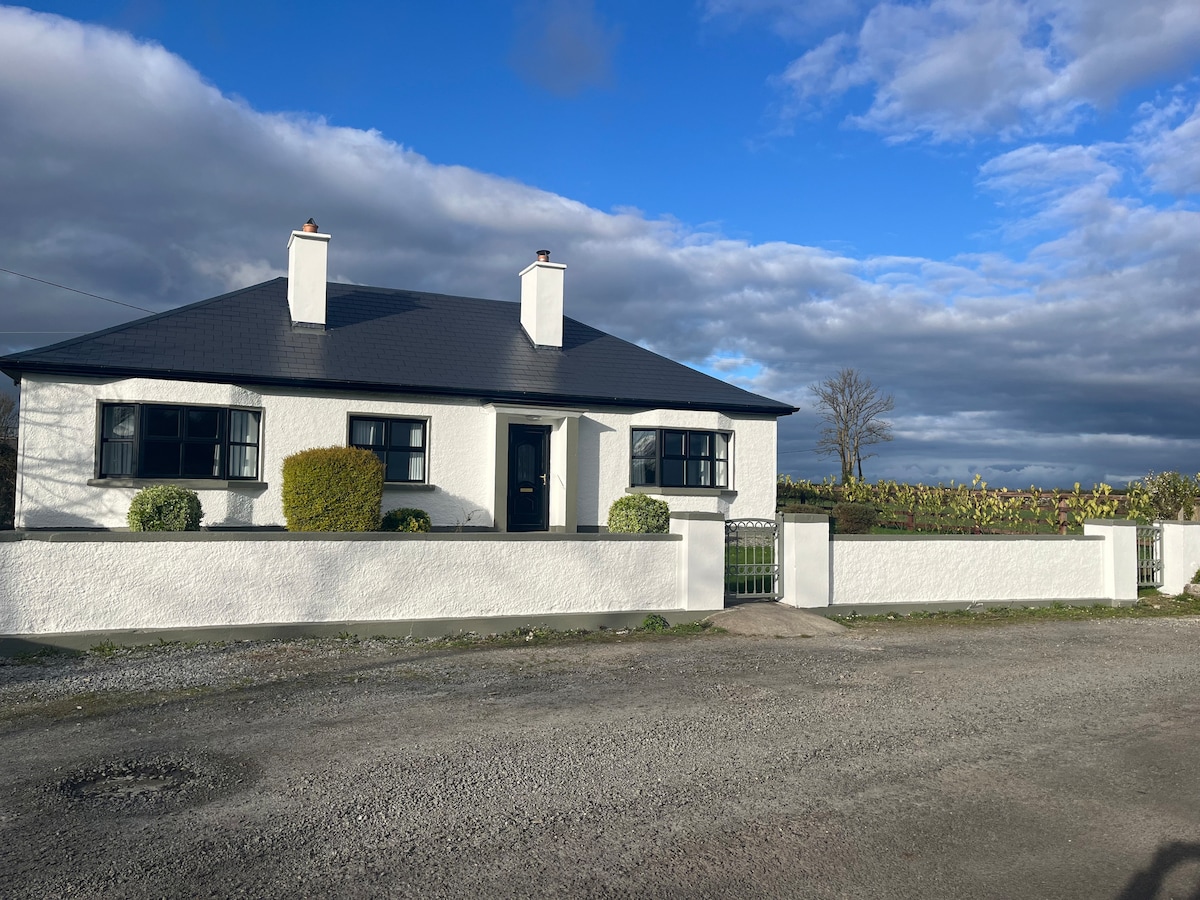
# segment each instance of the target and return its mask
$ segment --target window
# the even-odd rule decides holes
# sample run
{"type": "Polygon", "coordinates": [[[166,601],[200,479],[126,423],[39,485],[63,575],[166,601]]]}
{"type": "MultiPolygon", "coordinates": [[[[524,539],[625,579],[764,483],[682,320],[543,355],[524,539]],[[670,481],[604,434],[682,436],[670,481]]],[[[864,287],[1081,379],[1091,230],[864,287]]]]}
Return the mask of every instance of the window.
{"type": "Polygon", "coordinates": [[[730,434],[726,432],[691,430],[659,429],[636,429],[632,430],[631,469],[631,485],[636,486],[727,488],[729,483],[728,475],[730,434]]]}
{"type": "Polygon", "coordinates": [[[101,406],[99,478],[123,477],[252,480],[258,478],[260,410],[199,406],[123,403],[106,403],[101,406]]]}
{"type": "Polygon", "coordinates": [[[424,483],[426,479],[426,424],[425,420],[378,418],[351,415],[349,446],[371,450],[385,465],[385,481],[393,483],[424,483]]]}

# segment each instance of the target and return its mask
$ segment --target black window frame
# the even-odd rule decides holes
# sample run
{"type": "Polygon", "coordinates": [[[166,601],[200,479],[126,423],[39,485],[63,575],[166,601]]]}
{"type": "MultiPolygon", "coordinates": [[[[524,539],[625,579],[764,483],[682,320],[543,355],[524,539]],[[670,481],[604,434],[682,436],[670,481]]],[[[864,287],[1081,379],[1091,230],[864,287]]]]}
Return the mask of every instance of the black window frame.
{"type": "Polygon", "coordinates": [[[169,482],[191,480],[257,482],[261,473],[263,410],[258,407],[222,406],[207,404],[153,403],[133,401],[101,401],[98,406],[97,446],[95,476],[99,480],[137,479],[169,482]],[[231,441],[230,436],[230,417],[233,412],[253,413],[258,419],[253,441],[231,441]],[[254,448],[255,467],[252,475],[230,474],[230,446],[254,448]],[[213,448],[215,465],[203,474],[188,470],[188,450],[204,452],[205,448],[213,448]],[[131,432],[117,435],[109,427],[108,410],[132,408],[131,432]],[[111,472],[106,451],[109,446],[128,446],[129,471],[111,472]],[[162,458],[161,449],[174,445],[179,463],[176,471],[165,472],[151,468],[153,457],[162,458]],[[155,434],[150,422],[151,417],[166,413],[176,415],[175,435],[155,434]],[[196,419],[209,417],[216,412],[215,428],[208,434],[192,433],[192,423],[196,419]]]}
{"type": "Polygon", "coordinates": [[[385,485],[408,485],[429,484],[429,419],[420,417],[391,416],[363,413],[353,413],[348,415],[347,438],[347,446],[370,450],[378,457],[385,467],[385,485]],[[419,454],[422,460],[422,477],[418,479],[407,478],[399,479],[388,478],[388,453],[419,454]],[[356,422],[378,423],[384,425],[382,442],[369,444],[354,441],[354,427],[356,422]],[[410,429],[414,424],[421,427],[421,442],[420,446],[411,444],[392,445],[392,431],[394,425],[402,425],[410,429]]]}
{"type": "Polygon", "coordinates": [[[631,431],[629,481],[633,488],[653,488],[730,490],[732,432],[716,429],[649,427],[633,427],[631,431]],[[640,434],[654,434],[653,448],[648,449],[645,444],[639,449],[640,434]],[[725,454],[723,458],[718,455],[718,434],[724,438],[725,454]],[[668,440],[673,445],[678,441],[678,450],[668,451],[668,440]],[[724,478],[717,477],[722,468],[723,463],[724,478]],[[700,448],[700,444],[706,444],[707,449],[700,448]]]}

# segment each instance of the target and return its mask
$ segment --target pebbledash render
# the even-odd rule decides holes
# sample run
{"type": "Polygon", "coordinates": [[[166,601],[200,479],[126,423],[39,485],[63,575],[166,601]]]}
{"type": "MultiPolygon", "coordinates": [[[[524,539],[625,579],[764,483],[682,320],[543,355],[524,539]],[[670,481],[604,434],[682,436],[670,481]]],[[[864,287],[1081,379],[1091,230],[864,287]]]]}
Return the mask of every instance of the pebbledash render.
{"type": "Polygon", "coordinates": [[[611,502],[627,493],[646,493],[667,500],[672,510],[710,512],[741,518],[774,516],[777,418],[796,409],[738,388],[563,316],[565,267],[543,251],[520,274],[521,304],[326,282],[329,237],[311,222],[288,240],[290,275],[72,340],[0,359],[0,369],[21,385],[16,528],[121,528],[134,493],[147,485],[173,482],[200,492],[207,527],[282,526],[281,465],[285,456],[313,447],[357,445],[374,451],[386,465],[385,509],[406,506],[428,510],[437,529],[574,532],[603,530],[611,502]]]}

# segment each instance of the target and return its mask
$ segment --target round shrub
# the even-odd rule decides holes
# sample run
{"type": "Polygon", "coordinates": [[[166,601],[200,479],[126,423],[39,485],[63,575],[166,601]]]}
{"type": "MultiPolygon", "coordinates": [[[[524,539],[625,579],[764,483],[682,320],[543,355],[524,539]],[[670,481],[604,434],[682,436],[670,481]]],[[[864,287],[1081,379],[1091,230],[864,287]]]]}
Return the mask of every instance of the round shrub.
{"type": "Polygon", "coordinates": [[[161,532],[198,531],[203,514],[200,500],[195,492],[175,485],[163,484],[144,488],[133,497],[127,516],[130,531],[161,532]]]}
{"type": "Polygon", "coordinates": [[[378,530],[385,532],[397,532],[426,533],[431,531],[431,519],[427,512],[418,508],[397,508],[389,511],[383,516],[378,530]]]}
{"type": "Polygon", "coordinates": [[[670,513],[668,504],[664,501],[642,494],[631,494],[619,498],[610,505],[608,520],[608,530],[612,533],[668,533],[670,524],[670,513]]]}
{"type": "Polygon", "coordinates": [[[379,527],[384,478],[384,466],[373,453],[365,449],[342,447],[305,449],[284,459],[282,469],[282,492],[283,510],[288,530],[300,532],[357,532],[374,531],[379,527]]]}
{"type": "Polygon", "coordinates": [[[844,502],[836,504],[833,508],[833,517],[836,527],[836,532],[844,534],[868,534],[878,521],[879,511],[875,506],[865,503],[844,502]]]}

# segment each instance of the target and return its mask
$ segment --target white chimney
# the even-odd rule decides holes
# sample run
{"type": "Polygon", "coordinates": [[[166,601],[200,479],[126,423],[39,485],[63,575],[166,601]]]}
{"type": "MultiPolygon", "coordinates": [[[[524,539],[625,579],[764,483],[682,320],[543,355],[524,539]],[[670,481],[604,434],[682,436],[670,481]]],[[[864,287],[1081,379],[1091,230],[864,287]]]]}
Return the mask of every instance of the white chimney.
{"type": "Polygon", "coordinates": [[[521,272],[521,325],[536,346],[561,348],[563,341],[564,275],[566,265],[549,262],[549,250],[538,250],[537,259],[521,272]]]}
{"type": "Polygon", "coordinates": [[[326,322],[328,243],[331,235],[319,233],[317,224],[310,218],[300,231],[292,231],[288,244],[289,255],[288,274],[288,301],[293,324],[325,328],[326,322]]]}

